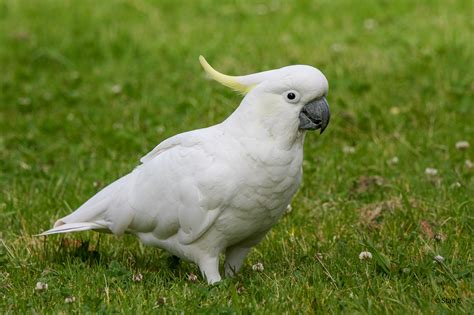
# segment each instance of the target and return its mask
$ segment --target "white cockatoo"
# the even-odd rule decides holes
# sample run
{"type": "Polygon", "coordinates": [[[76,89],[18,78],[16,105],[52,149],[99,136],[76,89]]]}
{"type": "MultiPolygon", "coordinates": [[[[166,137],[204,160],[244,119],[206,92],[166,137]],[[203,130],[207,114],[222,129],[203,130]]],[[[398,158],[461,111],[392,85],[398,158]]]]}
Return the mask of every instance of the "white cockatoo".
{"type": "Polygon", "coordinates": [[[200,62],[209,76],[224,85],[245,94],[240,106],[224,121],[211,127],[181,133],[162,142],[140,160],[141,164],[131,172],[104,188],[72,213],[56,221],[53,228],[39,235],[91,230],[110,232],[116,235],[127,233],[135,234],[144,244],[162,248],[179,257],[197,264],[209,284],[222,280],[219,270],[219,254],[225,253],[225,275],[231,276],[238,272],[251,247],[257,245],[286,210],[299,186],[302,177],[303,143],[306,131],[320,129],[321,134],[329,123],[330,114],[326,99],[328,83],[324,75],[316,68],[305,65],[295,65],[243,76],[228,76],[215,71],[201,55],[200,62]]]}

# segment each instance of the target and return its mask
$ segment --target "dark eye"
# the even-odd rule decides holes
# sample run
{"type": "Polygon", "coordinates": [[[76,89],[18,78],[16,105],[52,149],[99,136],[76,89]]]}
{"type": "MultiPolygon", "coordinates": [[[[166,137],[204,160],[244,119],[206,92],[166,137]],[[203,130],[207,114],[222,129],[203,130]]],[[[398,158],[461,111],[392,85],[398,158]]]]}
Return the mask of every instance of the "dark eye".
{"type": "Polygon", "coordinates": [[[289,90],[282,94],[282,95],[288,103],[294,103],[292,104],[298,103],[298,102],[300,99],[300,95],[297,91],[293,90],[289,90]]]}

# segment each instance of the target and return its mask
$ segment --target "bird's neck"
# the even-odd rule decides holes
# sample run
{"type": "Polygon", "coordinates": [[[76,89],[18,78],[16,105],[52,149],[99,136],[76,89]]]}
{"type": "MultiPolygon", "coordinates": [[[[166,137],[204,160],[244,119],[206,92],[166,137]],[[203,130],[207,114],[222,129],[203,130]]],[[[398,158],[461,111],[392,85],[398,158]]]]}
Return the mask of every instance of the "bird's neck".
{"type": "Polygon", "coordinates": [[[272,143],[280,149],[285,150],[289,150],[302,147],[305,132],[299,130],[298,125],[299,121],[290,117],[286,117],[284,113],[278,112],[278,110],[266,111],[260,107],[248,103],[242,104],[222,123],[227,131],[238,138],[249,138],[267,144],[272,143]]]}

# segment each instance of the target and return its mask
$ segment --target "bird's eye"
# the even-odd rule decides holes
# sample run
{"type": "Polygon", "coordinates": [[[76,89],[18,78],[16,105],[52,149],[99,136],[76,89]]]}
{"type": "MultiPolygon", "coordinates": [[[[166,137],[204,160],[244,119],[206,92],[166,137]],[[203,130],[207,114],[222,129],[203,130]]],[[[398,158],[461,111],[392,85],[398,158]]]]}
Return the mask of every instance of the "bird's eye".
{"type": "Polygon", "coordinates": [[[291,90],[284,93],[284,97],[287,102],[292,103],[297,103],[299,101],[300,97],[299,93],[295,91],[291,90]]]}

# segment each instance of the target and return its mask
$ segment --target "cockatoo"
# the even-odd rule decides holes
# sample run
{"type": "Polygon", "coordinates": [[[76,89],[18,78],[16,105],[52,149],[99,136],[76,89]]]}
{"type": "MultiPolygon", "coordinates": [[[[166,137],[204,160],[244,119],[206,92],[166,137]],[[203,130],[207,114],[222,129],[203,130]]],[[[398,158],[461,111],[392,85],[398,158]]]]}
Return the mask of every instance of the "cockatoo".
{"type": "Polygon", "coordinates": [[[100,191],[72,213],[56,221],[53,228],[39,235],[45,235],[90,230],[108,232],[118,235],[130,233],[136,236],[145,244],[165,249],[174,255],[197,264],[204,278],[211,284],[221,280],[219,269],[219,255],[225,253],[224,271],[226,276],[233,276],[239,271],[249,250],[260,242],[270,229],[275,225],[290,203],[300,184],[302,176],[303,146],[306,131],[319,129],[322,134],[329,122],[330,114],[326,97],[328,90],[328,81],[319,69],[306,65],[295,65],[243,76],[231,76],[220,73],[210,66],[203,56],[199,56],[200,63],[209,76],[224,85],[244,94],[244,98],[236,110],[224,121],[211,127],[181,133],[163,141],[141,159],[141,164],[131,172],[112,183],[100,191]]]}

